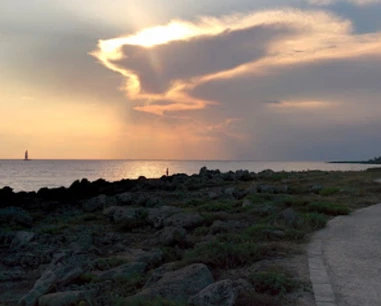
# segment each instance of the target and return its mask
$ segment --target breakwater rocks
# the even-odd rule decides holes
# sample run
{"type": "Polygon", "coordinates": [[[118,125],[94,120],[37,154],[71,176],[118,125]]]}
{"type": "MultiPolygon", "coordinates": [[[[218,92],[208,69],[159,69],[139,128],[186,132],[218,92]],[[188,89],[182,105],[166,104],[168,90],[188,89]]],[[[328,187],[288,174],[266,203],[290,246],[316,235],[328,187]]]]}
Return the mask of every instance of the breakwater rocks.
{"type": "MultiPolygon", "coordinates": [[[[255,290],[245,268],[267,256],[266,249],[255,242],[237,241],[230,247],[228,242],[221,244],[223,240],[215,240],[225,234],[239,233],[256,223],[252,216],[276,216],[272,223],[285,225],[303,222],[292,208],[276,207],[264,202],[260,205],[254,205],[251,198],[257,194],[287,194],[294,191],[287,183],[287,179],[292,173],[278,173],[268,170],[257,174],[248,171],[224,172],[202,168],[198,174],[190,176],[181,174],[155,179],[124,180],[112,183],[100,179],[94,182],[83,180],[74,182],[69,188],[41,189],[37,192],[14,192],[8,186],[0,190],[0,305],[40,306],[99,305],[149,305],[155,301],[160,305],[243,305],[242,299],[249,299],[255,290]]],[[[287,232],[272,225],[265,234],[276,239],[284,238],[287,232]]],[[[276,254],[274,247],[267,254],[276,254]]]]}

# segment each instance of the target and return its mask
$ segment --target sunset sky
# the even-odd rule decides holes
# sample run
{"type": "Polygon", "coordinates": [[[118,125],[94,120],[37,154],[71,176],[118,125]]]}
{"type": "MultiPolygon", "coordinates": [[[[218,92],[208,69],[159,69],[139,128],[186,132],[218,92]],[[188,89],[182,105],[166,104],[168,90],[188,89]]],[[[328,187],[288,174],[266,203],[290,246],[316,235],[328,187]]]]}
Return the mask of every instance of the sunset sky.
{"type": "Polygon", "coordinates": [[[188,159],[301,160],[366,159],[381,155],[381,0],[79,0],[0,0],[0,158],[22,158],[25,150],[29,150],[32,159],[188,159]]]}

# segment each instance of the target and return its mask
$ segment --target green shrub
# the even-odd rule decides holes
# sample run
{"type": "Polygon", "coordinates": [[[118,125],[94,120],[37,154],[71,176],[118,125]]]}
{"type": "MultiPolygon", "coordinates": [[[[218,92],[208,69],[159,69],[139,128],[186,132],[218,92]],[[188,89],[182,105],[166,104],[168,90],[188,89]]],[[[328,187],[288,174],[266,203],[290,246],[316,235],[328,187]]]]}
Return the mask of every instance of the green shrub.
{"type": "Polygon", "coordinates": [[[325,215],[318,213],[313,213],[307,213],[303,215],[303,217],[307,226],[308,226],[311,231],[317,230],[325,227],[328,221],[328,217],[325,215]]]}
{"type": "Polygon", "coordinates": [[[296,281],[289,277],[283,273],[275,272],[260,272],[249,276],[249,280],[253,285],[256,291],[256,292],[273,295],[273,296],[286,294],[294,291],[299,288],[300,284],[296,281]]]}
{"type": "Polygon", "coordinates": [[[82,273],[73,283],[80,285],[81,285],[92,282],[93,281],[96,279],[96,275],[95,275],[91,273],[82,273]]]}
{"type": "Polygon", "coordinates": [[[267,253],[269,249],[254,242],[250,241],[245,241],[237,235],[232,239],[225,242],[217,240],[197,245],[194,249],[187,251],[184,256],[184,262],[188,264],[193,263],[203,263],[212,267],[213,268],[233,268],[243,266],[250,262],[257,261],[268,255],[267,253]]]}
{"type": "Polygon", "coordinates": [[[102,271],[106,271],[121,265],[128,263],[129,261],[125,259],[116,257],[111,257],[109,258],[101,258],[95,261],[94,264],[94,268],[99,270],[102,271]]]}
{"type": "Polygon", "coordinates": [[[235,205],[235,203],[231,201],[225,201],[210,201],[205,203],[198,206],[197,209],[200,212],[215,212],[222,211],[229,212],[233,212],[237,211],[237,207],[239,211],[240,206],[235,205]]]}
{"type": "Polygon", "coordinates": [[[350,213],[350,211],[348,207],[344,205],[340,204],[342,205],[326,202],[312,202],[303,209],[309,212],[313,212],[320,213],[332,216],[342,215],[346,215],[350,213]]]}
{"type": "Polygon", "coordinates": [[[320,195],[324,196],[328,196],[338,193],[340,190],[340,188],[334,187],[326,187],[322,189],[321,189],[319,193],[320,195]]]}
{"type": "Polygon", "coordinates": [[[126,300],[125,302],[123,298],[116,302],[115,306],[168,306],[187,306],[188,304],[184,302],[183,303],[179,302],[176,302],[165,299],[161,297],[154,298],[142,297],[133,297],[135,298],[130,298],[126,300]]]}
{"type": "Polygon", "coordinates": [[[209,233],[209,227],[203,226],[196,228],[194,232],[195,235],[198,236],[203,236],[209,233]]]}

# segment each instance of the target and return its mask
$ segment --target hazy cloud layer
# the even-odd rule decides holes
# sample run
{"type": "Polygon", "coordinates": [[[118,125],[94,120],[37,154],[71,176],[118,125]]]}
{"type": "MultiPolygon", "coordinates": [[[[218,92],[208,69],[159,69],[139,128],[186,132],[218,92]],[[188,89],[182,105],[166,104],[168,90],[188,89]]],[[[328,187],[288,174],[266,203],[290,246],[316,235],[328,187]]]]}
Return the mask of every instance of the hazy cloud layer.
{"type": "MultiPolygon", "coordinates": [[[[48,0],[2,0],[0,4],[0,82],[3,86],[0,95],[0,110],[5,119],[0,123],[0,134],[4,135],[2,144],[17,154],[33,143],[49,156],[50,152],[73,152],[69,157],[87,157],[87,152],[100,152],[96,157],[109,158],[170,158],[297,159],[366,158],[381,154],[380,116],[381,40],[381,0],[209,0],[205,1],[145,0],[93,0],[52,2],[48,0]],[[33,127],[33,131],[24,131],[25,124],[33,127]]],[[[9,149],[1,149],[5,157],[10,156],[9,149]]]]}
{"type": "MultiPolygon", "coordinates": [[[[282,9],[219,17],[204,17],[193,23],[177,20],[165,25],[147,29],[132,35],[100,42],[98,50],[92,52],[105,66],[123,75],[126,79],[125,94],[135,103],[134,110],[165,116],[164,120],[174,117],[183,118],[176,126],[185,126],[192,134],[205,140],[217,139],[223,143],[224,150],[235,148],[228,154],[240,158],[270,158],[310,156],[317,159],[326,148],[333,156],[341,150],[347,150],[350,144],[363,142],[364,136],[360,131],[370,131],[381,115],[379,104],[380,91],[378,83],[381,77],[381,32],[356,34],[351,21],[325,11],[312,10],[282,9]]],[[[351,1],[357,4],[368,4],[363,1],[351,1]]],[[[381,149],[379,144],[375,150],[381,149]]]]}

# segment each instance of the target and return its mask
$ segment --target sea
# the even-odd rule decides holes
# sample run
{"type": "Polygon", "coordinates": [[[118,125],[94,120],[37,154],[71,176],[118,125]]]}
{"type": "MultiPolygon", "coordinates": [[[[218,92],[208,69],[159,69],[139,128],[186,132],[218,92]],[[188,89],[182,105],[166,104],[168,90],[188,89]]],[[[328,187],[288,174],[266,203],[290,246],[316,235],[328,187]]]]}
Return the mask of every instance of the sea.
{"type": "Polygon", "coordinates": [[[283,161],[279,162],[273,161],[201,161],[157,160],[31,160],[27,161],[19,160],[0,160],[0,188],[7,186],[11,187],[15,191],[37,191],[43,187],[53,188],[62,186],[68,187],[76,180],[84,178],[93,181],[102,178],[110,182],[125,179],[135,179],[142,175],[148,178],[159,178],[165,174],[167,167],[170,175],[180,173],[191,175],[199,172],[200,168],[204,166],[210,169],[218,169],[224,172],[231,170],[234,171],[242,169],[257,172],[268,169],[276,171],[304,171],[311,170],[334,171],[358,171],[373,167],[377,167],[377,165],[356,164],[334,164],[318,161],[283,161]]]}

